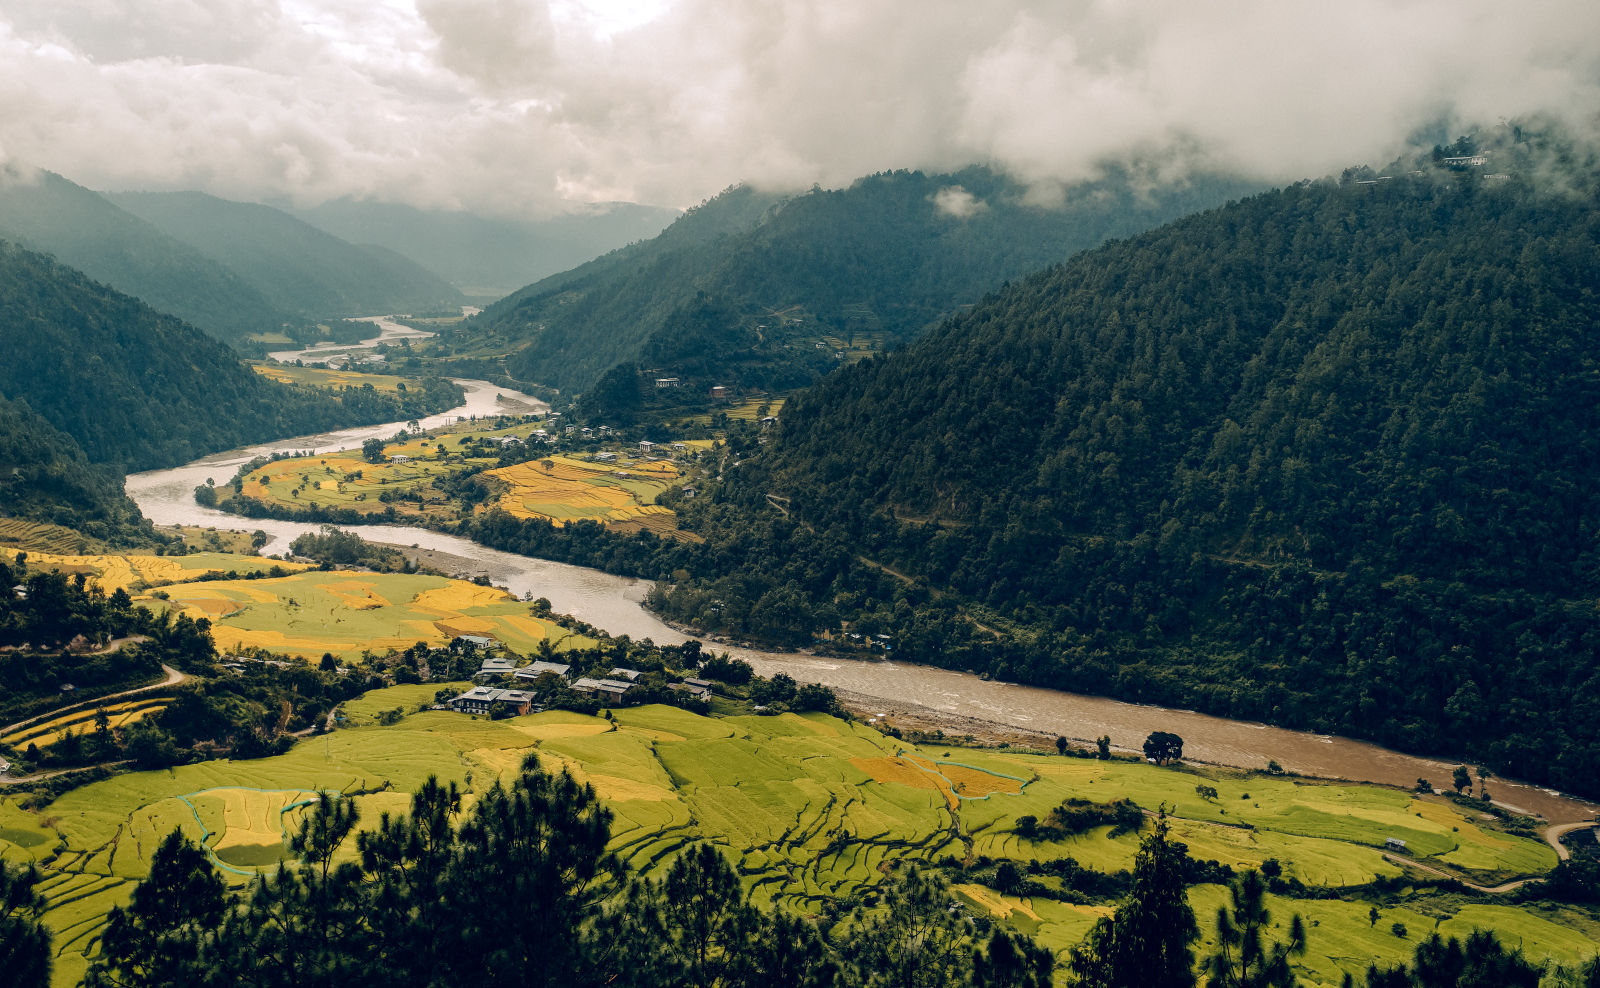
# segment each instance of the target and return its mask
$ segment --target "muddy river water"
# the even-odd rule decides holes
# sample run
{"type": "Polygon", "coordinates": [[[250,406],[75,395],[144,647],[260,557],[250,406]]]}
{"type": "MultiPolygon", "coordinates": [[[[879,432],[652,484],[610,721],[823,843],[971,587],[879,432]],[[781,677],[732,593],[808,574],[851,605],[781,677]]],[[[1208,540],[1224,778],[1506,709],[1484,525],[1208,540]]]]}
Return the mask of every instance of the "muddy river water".
{"type": "MultiPolygon", "coordinates": [[[[1289,730],[1184,711],[987,680],[971,674],[897,662],[840,659],[803,653],[768,652],[718,644],[716,648],[748,661],[764,676],[784,671],[801,683],[820,683],[853,694],[870,712],[935,714],[981,721],[1085,741],[1107,734],[1118,748],[1137,751],[1148,733],[1159,729],[1180,734],[1188,758],[1238,767],[1264,768],[1270,759],[1300,774],[1411,786],[1422,776],[1444,789],[1457,762],[1404,754],[1352,739],[1289,730]]],[[[557,609],[616,634],[674,644],[688,637],[640,606],[650,584],[590,569],[500,552],[460,538],[406,525],[348,526],[367,540],[429,550],[448,562],[446,571],[485,576],[517,594],[547,597],[557,609]]],[[[290,540],[314,525],[260,519],[243,519],[197,505],[191,492],[208,479],[224,485],[243,462],[276,451],[328,451],[358,447],[368,437],[394,435],[405,423],[388,424],[281,441],[209,456],[180,467],[127,476],[127,490],[148,518],[160,525],[182,524],[268,532],[267,555],[285,551],[290,540]]],[[[1560,823],[1588,819],[1600,813],[1600,806],[1549,790],[1504,779],[1488,781],[1495,801],[1560,823]]],[[[480,381],[462,380],[467,395],[463,406],[421,421],[428,429],[466,417],[525,412],[545,407],[537,399],[480,381]]]]}

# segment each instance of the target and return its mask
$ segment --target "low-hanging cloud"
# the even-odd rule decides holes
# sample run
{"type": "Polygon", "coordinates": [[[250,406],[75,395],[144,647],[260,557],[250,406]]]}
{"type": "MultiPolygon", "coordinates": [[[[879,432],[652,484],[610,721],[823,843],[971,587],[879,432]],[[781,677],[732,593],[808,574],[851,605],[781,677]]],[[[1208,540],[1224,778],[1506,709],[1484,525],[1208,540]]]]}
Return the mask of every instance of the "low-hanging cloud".
{"type": "Polygon", "coordinates": [[[624,199],[686,206],[740,180],[778,188],[841,184],[876,170],[993,164],[1046,191],[1133,159],[1175,175],[1196,167],[1282,181],[1388,159],[1425,125],[1466,129],[1537,111],[1589,130],[1600,95],[1600,3],[1556,0],[1532,7],[1487,0],[1351,0],[1336,6],[1245,0],[1219,5],[1182,0],[993,0],[980,4],[915,0],[773,0],[739,5],[710,0],[638,0],[620,7],[597,0],[398,0],[364,5],[328,0],[201,0],[141,5],[136,17],[103,0],[0,1],[0,149],[100,188],[199,188],[235,198],[291,197],[305,203],[348,194],[435,207],[535,213],[560,209],[564,200],[624,199]]]}

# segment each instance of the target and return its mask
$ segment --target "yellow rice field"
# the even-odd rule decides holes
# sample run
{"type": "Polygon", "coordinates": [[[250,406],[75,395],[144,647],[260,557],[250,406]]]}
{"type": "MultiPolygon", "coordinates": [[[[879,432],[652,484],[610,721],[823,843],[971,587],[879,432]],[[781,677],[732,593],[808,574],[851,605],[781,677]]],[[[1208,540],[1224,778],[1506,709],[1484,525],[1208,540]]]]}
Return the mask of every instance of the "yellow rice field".
{"type": "Polygon", "coordinates": [[[581,519],[603,522],[624,522],[650,515],[671,515],[669,510],[655,504],[655,498],[680,476],[677,467],[667,460],[620,463],[598,463],[559,455],[485,472],[485,476],[495,478],[509,488],[497,498],[494,505],[519,518],[545,518],[558,525],[581,519]]]}
{"type": "Polygon", "coordinates": [[[108,594],[119,588],[129,592],[193,580],[205,575],[232,571],[241,573],[265,571],[274,566],[293,571],[308,569],[310,564],[293,563],[251,556],[204,552],[178,556],[109,554],[91,555],[66,555],[47,553],[30,553],[27,560],[30,566],[71,574],[84,573],[108,594]]]}

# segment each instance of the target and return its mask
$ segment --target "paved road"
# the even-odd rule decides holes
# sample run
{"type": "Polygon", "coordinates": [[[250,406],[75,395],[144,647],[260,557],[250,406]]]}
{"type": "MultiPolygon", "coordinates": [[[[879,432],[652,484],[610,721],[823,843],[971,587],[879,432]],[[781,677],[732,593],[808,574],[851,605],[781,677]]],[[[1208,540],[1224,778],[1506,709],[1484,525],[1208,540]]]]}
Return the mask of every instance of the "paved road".
{"type": "Polygon", "coordinates": [[[1544,838],[1555,850],[1559,859],[1567,861],[1570,857],[1570,851],[1561,843],[1560,838],[1568,833],[1579,830],[1600,827],[1600,822],[1574,822],[1547,827],[1544,831],[1544,838]]]}

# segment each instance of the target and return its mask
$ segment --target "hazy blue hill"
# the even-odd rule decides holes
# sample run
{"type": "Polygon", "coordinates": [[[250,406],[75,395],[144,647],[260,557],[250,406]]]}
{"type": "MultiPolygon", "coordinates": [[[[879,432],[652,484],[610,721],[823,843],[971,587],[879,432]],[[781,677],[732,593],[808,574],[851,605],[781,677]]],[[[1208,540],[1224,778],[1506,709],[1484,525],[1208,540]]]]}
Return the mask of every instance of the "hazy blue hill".
{"type": "Polygon", "coordinates": [[[647,371],[699,383],[783,388],[807,382],[838,365],[828,338],[887,347],[905,341],[986,290],[1111,237],[1124,236],[1239,194],[1247,187],[1237,182],[1201,178],[1181,186],[1138,191],[1122,177],[1075,188],[1053,209],[1030,205],[1024,188],[987,170],[974,168],[951,176],[896,171],[861,179],[848,188],[781,197],[736,187],[691,211],[660,236],[529,286],[491,307],[461,330],[464,336],[517,351],[506,362],[514,376],[567,389],[586,389],[612,366],[638,361],[647,371]]]}
{"type": "Polygon", "coordinates": [[[122,292],[137,297],[158,311],[171,313],[220,338],[234,340],[246,334],[275,331],[292,317],[270,304],[258,290],[228,268],[119,207],[98,194],[47,171],[27,171],[12,165],[0,169],[0,236],[19,244],[54,255],[57,259],[122,292]]]}
{"type": "Polygon", "coordinates": [[[228,347],[179,320],[98,283],[44,255],[0,241],[0,396],[24,400],[37,415],[74,439],[91,461],[135,470],[178,463],[212,451],[351,424],[400,420],[448,407],[460,391],[440,382],[398,398],[354,388],[340,393],[294,388],[268,381],[247,368],[228,347]]]}
{"type": "Polygon", "coordinates": [[[440,275],[467,295],[483,299],[495,299],[533,281],[573,267],[615,248],[656,235],[680,214],[675,209],[626,203],[597,204],[572,213],[540,220],[486,217],[464,212],[431,211],[398,204],[376,203],[343,199],[293,213],[303,220],[351,243],[382,245],[440,275]]]}
{"type": "Polygon", "coordinates": [[[231,269],[277,308],[304,318],[315,319],[433,309],[461,304],[462,295],[443,278],[393,252],[379,252],[359,247],[269,206],[229,201],[198,192],[148,193],[109,194],[109,200],[231,269]]]}

